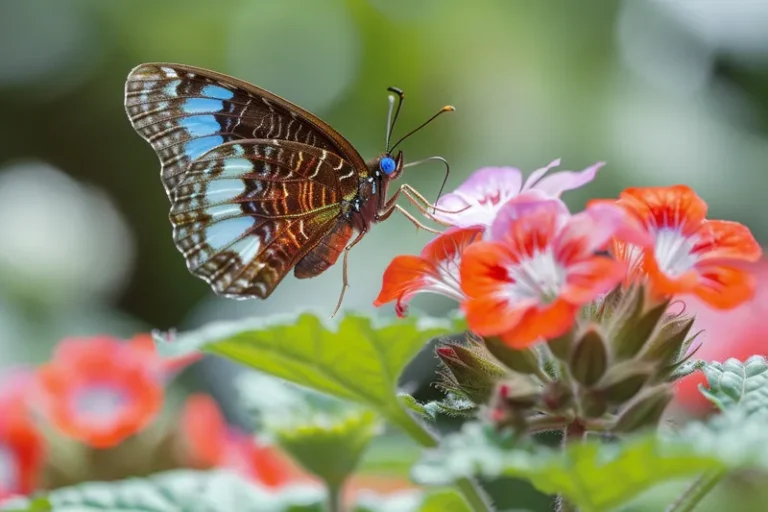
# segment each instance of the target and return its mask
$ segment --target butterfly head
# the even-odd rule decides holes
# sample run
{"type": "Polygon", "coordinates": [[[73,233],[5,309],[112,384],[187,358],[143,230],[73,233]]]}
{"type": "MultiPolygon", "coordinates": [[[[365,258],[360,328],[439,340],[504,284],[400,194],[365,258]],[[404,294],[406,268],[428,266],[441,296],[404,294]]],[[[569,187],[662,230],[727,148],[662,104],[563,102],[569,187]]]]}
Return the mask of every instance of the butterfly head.
{"type": "Polygon", "coordinates": [[[394,158],[390,155],[386,154],[379,158],[378,163],[378,171],[388,179],[397,179],[402,171],[404,166],[403,163],[403,154],[400,150],[394,158]]]}

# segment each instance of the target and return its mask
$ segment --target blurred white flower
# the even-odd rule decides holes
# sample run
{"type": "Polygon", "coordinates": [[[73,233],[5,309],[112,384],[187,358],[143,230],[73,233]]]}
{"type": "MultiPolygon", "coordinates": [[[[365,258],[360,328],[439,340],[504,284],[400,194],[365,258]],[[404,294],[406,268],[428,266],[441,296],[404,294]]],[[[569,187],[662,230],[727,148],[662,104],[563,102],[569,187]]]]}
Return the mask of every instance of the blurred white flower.
{"type": "Polygon", "coordinates": [[[134,247],[131,233],[118,211],[102,191],[82,185],[52,166],[39,162],[28,162],[13,165],[0,169],[0,293],[26,297],[50,303],[71,305],[108,299],[120,292],[130,272],[134,257],[134,247]]]}

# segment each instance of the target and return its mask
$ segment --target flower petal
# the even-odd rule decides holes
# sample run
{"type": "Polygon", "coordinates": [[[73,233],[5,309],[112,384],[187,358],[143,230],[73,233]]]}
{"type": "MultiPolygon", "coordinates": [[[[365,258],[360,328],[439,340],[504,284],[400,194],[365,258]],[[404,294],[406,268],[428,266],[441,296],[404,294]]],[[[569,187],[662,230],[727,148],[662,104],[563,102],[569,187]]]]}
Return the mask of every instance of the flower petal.
{"type": "Polygon", "coordinates": [[[755,262],[759,260],[762,254],[762,249],[746,226],[736,222],[716,220],[703,222],[696,234],[697,242],[692,251],[700,261],[723,259],[748,261],[755,262]]]}
{"type": "Polygon", "coordinates": [[[553,197],[559,197],[564,191],[576,189],[592,181],[595,177],[599,169],[605,165],[604,162],[599,162],[579,172],[569,171],[561,171],[542,178],[534,185],[535,189],[542,191],[553,197]]]}
{"type": "Polygon", "coordinates": [[[421,253],[422,258],[436,265],[441,264],[447,261],[456,261],[457,263],[460,256],[469,245],[478,239],[483,232],[485,227],[481,225],[462,228],[453,227],[448,229],[436,237],[425,246],[421,253]]]}
{"type": "Polygon", "coordinates": [[[530,189],[536,186],[540,179],[551,169],[555,167],[560,165],[561,159],[558,158],[549,163],[547,166],[538,169],[532,172],[526,180],[522,188],[522,192],[523,191],[530,189]]]}
{"type": "Polygon", "coordinates": [[[629,188],[621,193],[619,202],[624,206],[646,225],[654,228],[671,227],[679,229],[683,235],[689,235],[696,231],[704,220],[707,212],[707,205],[690,187],[683,185],[664,187],[629,188]]]}
{"type": "Polygon", "coordinates": [[[479,201],[496,199],[496,203],[499,203],[499,197],[512,197],[518,194],[521,190],[522,174],[519,169],[511,167],[486,167],[480,169],[475,172],[461,185],[456,190],[464,195],[477,199],[479,201]]]}
{"type": "Polygon", "coordinates": [[[620,234],[622,239],[629,238],[639,241],[645,241],[651,239],[649,234],[627,214],[625,210],[615,204],[596,204],[586,210],[571,217],[557,236],[554,246],[556,256],[559,261],[566,264],[570,262],[590,257],[596,252],[605,250],[613,238],[620,234]]]}
{"type": "Polygon", "coordinates": [[[626,274],[626,266],[623,262],[602,256],[596,256],[571,265],[567,267],[566,284],[561,291],[560,296],[563,300],[576,305],[584,305],[601,295],[608,292],[620,282],[626,274]]]}
{"type": "Polygon", "coordinates": [[[504,242],[514,253],[531,254],[533,250],[547,246],[551,243],[570,215],[566,205],[558,199],[547,199],[543,200],[521,196],[506,203],[499,211],[490,229],[490,240],[504,242]]]}
{"type": "Polygon", "coordinates": [[[384,272],[382,288],[373,305],[378,307],[389,302],[404,300],[421,290],[426,284],[426,276],[434,276],[437,272],[434,264],[419,256],[407,255],[402,255],[394,258],[384,272]]]}
{"type": "Polygon", "coordinates": [[[706,303],[716,309],[732,309],[752,299],[755,293],[755,279],[750,271],[730,266],[707,266],[700,269],[700,276],[697,284],[692,292],[706,303]]]}
{"type": "Polygon", "coordinates": [[[524,349],[541,340],[551,339],[566,333],[571,329],[575,322],[575,315],[579,308],[562,300],[558,300],[546,307],[532,307],[528,308],[513,328],[500,336],[506,345],[516,349],[524,349]]]}
{"type": "Polygon", "coordinates": [[[492,295],[512,281],[506,268],[515,261],[503,245],[492,242],[480,241],[469,246],[464,252],[460,266],[460,280],[462,289],[469,298],[480,298],[492,295]]]}

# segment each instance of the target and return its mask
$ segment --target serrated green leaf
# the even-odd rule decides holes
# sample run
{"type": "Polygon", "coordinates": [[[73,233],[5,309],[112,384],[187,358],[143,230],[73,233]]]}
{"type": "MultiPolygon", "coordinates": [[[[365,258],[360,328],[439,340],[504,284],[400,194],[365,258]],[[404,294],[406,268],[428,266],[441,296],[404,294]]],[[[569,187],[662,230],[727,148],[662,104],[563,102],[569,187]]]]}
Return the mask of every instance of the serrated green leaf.
{"type": "MultiPolygon", "coordinates": [[[[279,492],[252,484],[229,472],[223,471],[206,472],[186,470],[180,470],[160,474],[144,479],[131,479],[113,482],[91,482],[52,491],[45,497],[51,502],[53,512],[167,512],[173,510],[188,512],[231,512],[235,510],[243,512],[322,512],[326,492],[320,487],[294,486],[279,492]]],[[[3,511],[19,509],[2,507],[3,511]]],[[[27,508],[30,512],[39,509],[27,508]]],[[[18,505],[8,504],[12,508],[18,505]]]]}
{"type": "Polygon", "coordinates": [[[763,356],[753,356],[743,362],[733,359],[729,359],[723,363],[715,362],[709,363],[704,369],[709,387],[700,386],[701,392],[721,410],[727,410],[738,407],[748,414],[752,414],[758,411],[768,411],[768,362],[763,356]]]}
{"type": "Polygon", "coordinates": [[[445,485],[463,477],[480,476],[488,478],[507,476],[528,479],[538,490],[550,494],[563,494],[585,512],[608,511],[654,485],[675,478],[696,475],[708,469],[722,467],[722,463],[714,454],[700,453],[682,440],[667,441],[648,435],[631,439],[619,444],[602,444],[594,440],[571,446],[564,452],[545,447],[532,445],[510,449],[505,437],[478,423],[467,423],[459,433],[446,437],[438,450],[430,451],[413,470],[412,475],[417,482],[432,485],[445,485]]]}
{"type": "Polygon", "coordinates": [[[368,406],[397,424],[407,423],[403,419],[404,411],[396,394],[397,379],[406,365],[429,340],[439,335],[463,330],[465,324],[459,319],[444,320],[411,317],[389,321],[375,321],[361,314],[348,314],[333,322],[322,319],[310,313],[212,324],[198,330],[176,335],[171,342],[158,335],[158,349],[164,356],[174,356],[198,350],[223,356],[264,372],[309,388],[368,406]]]}

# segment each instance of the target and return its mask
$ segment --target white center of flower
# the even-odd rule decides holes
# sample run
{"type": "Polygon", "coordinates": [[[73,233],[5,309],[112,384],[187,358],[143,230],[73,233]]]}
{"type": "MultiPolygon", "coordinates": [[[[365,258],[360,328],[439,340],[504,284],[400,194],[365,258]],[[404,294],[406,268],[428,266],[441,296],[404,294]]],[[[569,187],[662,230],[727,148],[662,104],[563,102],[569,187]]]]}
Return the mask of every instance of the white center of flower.
{"type": "Polygon", "coordinates": [[[654,254],[659,267],[665,274],[676,277],[691,269],[698,260],[692,253],[696,240],[692,237],[685,237],[677,230],[665,227],[655,231],[655,243],[654,254]]]}
{"type": "Polygon", "coordinates": [[[128,403],[129,399],[124,390],[118,388],[113,385],[107,384],[98,384],[81,389],[73,395],[73,407],[78,414],[87,417],[88,421],[101,425],[110,424],[114,419],[114,414],[128,403]]]}
{"type": "Polygon", "coordinates": [[[453,298],[459,301],[463,301],[464,297],[459,280],[459,258],[452,258],[443,261],[437,265],[438,276],[429,275],[425,276],[426,283],[426,288],[433,292],[453,298]]]}
{"type": "Polygon", "coordinates": [[[14,491],[18,486],[17,469],[16,458],[13,452],[4,444],[0,442],[0,493],[14,491]]]}
{"type": "Polygon", "coordinates": [[[512,301],[535,298],[545,303],[551,302],[557,297],[566,277],[565,269],[557,262],[551,249],[547,248],[543,251],[534,253],[532,257],[523,260],[507,269],[510,277],[513,281],[507,288],[507,292],[512,301]]]}

